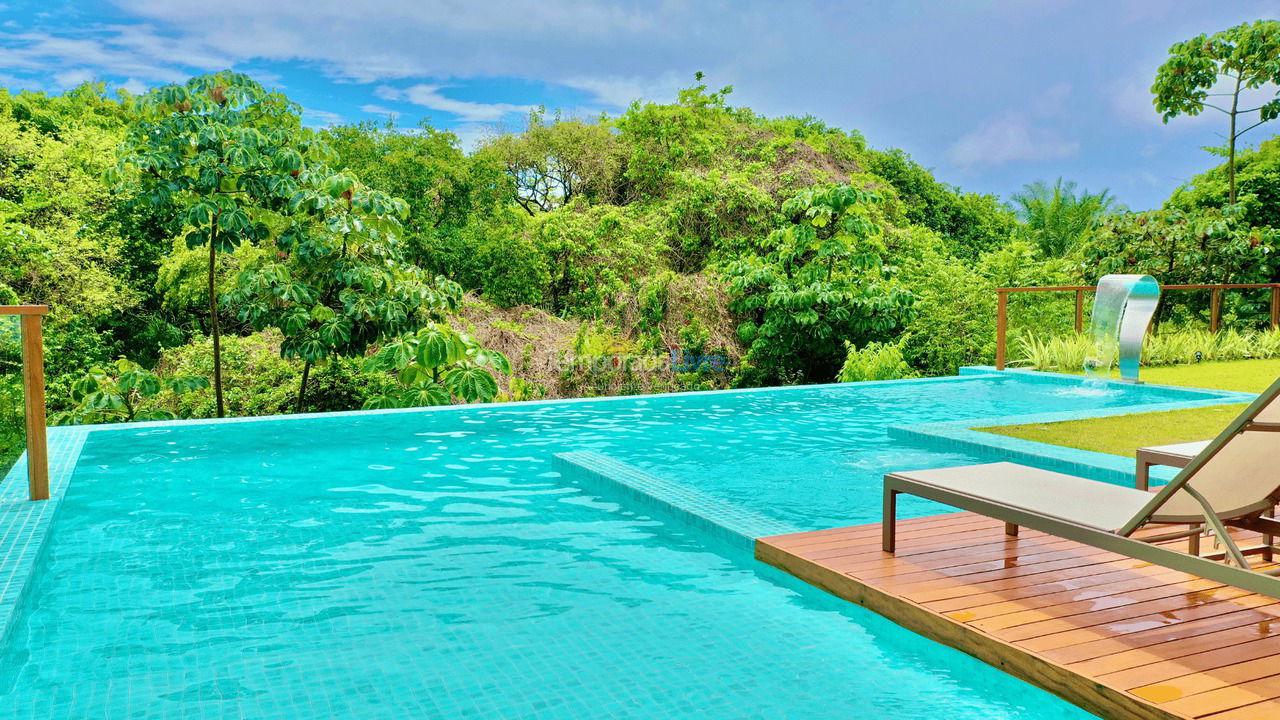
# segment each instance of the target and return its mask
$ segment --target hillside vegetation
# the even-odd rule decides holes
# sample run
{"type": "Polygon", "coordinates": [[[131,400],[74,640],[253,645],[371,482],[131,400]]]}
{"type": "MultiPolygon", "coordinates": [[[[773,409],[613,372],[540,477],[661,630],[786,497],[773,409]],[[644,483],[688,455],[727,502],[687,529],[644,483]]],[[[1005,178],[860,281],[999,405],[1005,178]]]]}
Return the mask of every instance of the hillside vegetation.
{"type": "MultiPolygon", "coordinates": [[[[453,134],[435,128],[364,124],[316,130],[301,127],[299,107],[243,76],[222,72],[138,97],[88,84],[59,95],[0,92],[0,303],[47,303],[50,400],[60,422],[217,415],[215,367],[220,368],[226,415],[715,388],[861,378],[862,368],[892,368],[895,374],[944,374],[994,357],[994,287],[1092,282],[1103,271],[1151,272],[1164,281],[1272,281],[1280,279],[1274,233],[1280,184],[1280,149],[1273,140],[1240,158],[1241,212],[1226,211],[1221,168],[1194,179],[1161,210],[1127,214],[1104,196],[1072,196],[1073,186],[1030,186],[1019,213],[996,198],[950,187],[900,150],[876,149],[861,136],[806,117],[769,118],[731,104],[731,90],[694,85],[669,103],[636,103],[618,117],[578,118],[537,110],[521,131],[495,135],[468,154],[453,134]]],[[[1070,298],[1027,298],[1012,307],[1015,332],[1053,333],[1070,329],[1070,298]]],[[[1250,328],[1266,321],[1262,297],[1231,295],[1226,320],[1250,328]]],[[[1189,297],[1167,307],[1163,322],[1197,323],[1205,304],[1189,297]]],[[[12,378],[19,365],[11,327],[0,335],[0,367],[12,378]]]]}

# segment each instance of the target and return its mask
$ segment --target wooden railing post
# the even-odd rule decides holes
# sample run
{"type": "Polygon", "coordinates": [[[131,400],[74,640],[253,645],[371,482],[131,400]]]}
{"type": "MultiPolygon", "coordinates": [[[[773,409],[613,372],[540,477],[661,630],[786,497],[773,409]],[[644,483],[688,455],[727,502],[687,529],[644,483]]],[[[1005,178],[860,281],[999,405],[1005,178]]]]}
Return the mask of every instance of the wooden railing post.
{"type": "Polygon", "coordinates": [[[1280,285],[1273,284],[1271,287],[1270,310],[1270,326],[1272,330],[1280,329],[1280,285]]]}
{"type": "Polygon", "coordinates": [[[1076,334],[1080,334],[1083,330],[1083,314],[1084,292],[1082,289],[1076,289],[1075,294],[1075,320],[1074,325],[1076,334]]]}
{"type": "Polygon", "coordinates": [[[996,370],[1004,370],[1006,362],[1007,305],[1008,295],[1004,289],[997,289],[998,298],[997,303],[997,335],[996,370]]]}
{"type": "Polygon", "coordinates": [[[42,314],[21,314],[21,331],[25,408],[25,419],[29,496],[32,501],[49,499],[49,490],[46,427],[46,404],[43,365],[42,326],[42,314]]]}
{"type": "Polygon", "coordinates": [[[1222,298],[1222,290],[1218,288],[1214,288],[1211,292],[1210,315],[1209,321],[1211,333],[1217,333],[1219,328],[1222,298]]]}

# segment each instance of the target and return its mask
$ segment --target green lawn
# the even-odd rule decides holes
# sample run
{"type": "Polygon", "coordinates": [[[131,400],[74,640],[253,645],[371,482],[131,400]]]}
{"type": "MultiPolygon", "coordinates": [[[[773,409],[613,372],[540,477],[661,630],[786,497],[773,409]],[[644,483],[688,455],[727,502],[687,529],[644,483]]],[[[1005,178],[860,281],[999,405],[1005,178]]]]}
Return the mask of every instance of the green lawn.
{"type": "MultiPolygon", "coordinates": [[[[1147,413],[1045,424],[1030,424],[981,429],[987,432],[1076,448],[1133,457],[1137,447],[1208,439],[1216,435],[1244,406],[1236,404],[1163,412],[1147,413]]],[[[1252,392],[1259,392],[1271,384],[1280,374],[1280,359],[1234,361],[1149,368],[1142,368],[1140,378],[1149,383],[1252,392]]]]}

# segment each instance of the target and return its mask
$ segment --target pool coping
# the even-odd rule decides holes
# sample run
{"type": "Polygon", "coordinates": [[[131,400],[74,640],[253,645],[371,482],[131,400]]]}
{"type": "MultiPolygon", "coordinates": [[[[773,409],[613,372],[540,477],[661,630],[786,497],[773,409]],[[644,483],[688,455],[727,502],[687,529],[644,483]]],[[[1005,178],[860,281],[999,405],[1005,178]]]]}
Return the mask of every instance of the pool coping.
{"type": "Polygon", "coordinates": [[[29,594],[30,582],[49,543],[50,532],[89,432],[77,427],[50,427],[47,439],[49,450],[49,499],[42,501],[31,502],[28,497],[26,453],[22,454],[0,483],[0,647],[8,642],[29,594]]]}
{"type": "MultiPolygon", "coordinates": [[[[1012,374],[1038,382],[1067,385],[1079,385],[1081,377],[1023,370],[998,371],[991,366],[962,367],[957,376],[671,393],[424,407],[212,419],[176,420],[50,427],[48,435],[50,464],[50,499],[36,503],[27,500],[26,455],[22,455],[0,482],[0,644],[7,642],[28,596],[32,578],[49,543],[50,532],[85,443],[91,433],[126,432],[169,427],[202,426],[250,422],[289,422],[297,420],[447,412],[487,412],[508,407],[553,406],[583,402],[604,403],[642,400],[648,402],[732,393],[779,393],[885,385],[957,383],[992,374],[1012,374]]],[[[571,468],[597,492],[620,490],[649,509],[700,531],[722,548],[752,551],[757,537],[797,531],[783,522],[728,503],[692,487],[661,478],[598,453],[578,452],[560,453],[554,461],[562,468],[571,468]]],[[[1090,411],[1026,415],[893,427],[888,432],[909,442],[964,449],[972,454],[1003,453],[1002,457],[1030,459],[1043,463],[1058,463],[1064,470],[1123,479],[1124,471],[1115,464],[1127,459],[976,431],[976,427],[1089,418],[1232,403],[1253,399],[1252,394],[1158,385],[1150,386],[1205,398],[1090,411]]],[[[1103,384],[1122,384],[1111,380],[1099,380],[1103,384]]]]}

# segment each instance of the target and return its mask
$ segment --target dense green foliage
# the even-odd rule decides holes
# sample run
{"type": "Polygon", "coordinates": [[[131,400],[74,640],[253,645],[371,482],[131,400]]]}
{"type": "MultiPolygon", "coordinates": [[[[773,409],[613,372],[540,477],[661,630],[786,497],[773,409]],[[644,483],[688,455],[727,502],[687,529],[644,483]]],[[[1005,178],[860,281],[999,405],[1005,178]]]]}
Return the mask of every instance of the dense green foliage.
{"type": "MultiPolygon", "coordinates": [[[[51,405],[67,421],[264,414],[943,374],[994,358],[994,288],[1091,282],[1104,272],[1149,272],[1164,282],[1280,281],[1276,231],[1280,224],[1280,144],[1271,140],[1237,158],[1238,202],[1231,203],[1230,170],[1217,167],[1190,181],[1160,210],[1127,214],[1105,193],[1077,193],[1070,182],[1031,184],[1008,204],[945,184],[901,151],[872,148],[862,136],[799,117],[768,118],[729,103],[732,91],[696,84],[668,103],[636,103],[616,117],[573,118],[538,109],[522,131],[493,135],[469,153],[449,131],[366,124],[318,130],[303,127],[296,105],[240,74],[216,73],[136,97],[89,84],[60,95],[0,93],[0,301],[49,303],[48,364],[51,405]]],[[[1072,298],[1026,295],[1009,307],[1013,338],[1069,333],[1072,298]]],[[[1230,295],[1224,321],[1248,327],[1265,322],[1265,296],[1230,295]]],[[[1190,294],[1166,305],[1161,321],[1178,326],[1202,322],[1204,299],[1190,294]]],[[[0,412],[10,415],[16,349],[0,342],[0,412]]]]}
{"type": "Polygon", "coordinates": [[[888,338],[901,330],[913,300],[910,293],[892,283],[885,272],[885,248],[879,238],[879,229],[869,218],[869,205],[878,201],[877,196],[846,184],[802,191],[782,205],[787,224],[765,237],[758,250],[747,254],[727,266],[732,309],[745,318],[737,332],[747,348],[742,375],[751,381],[778,382],[793,377],[807,379],[830,378],[838,371],[847,343],[861,344],[888,338]]]}

